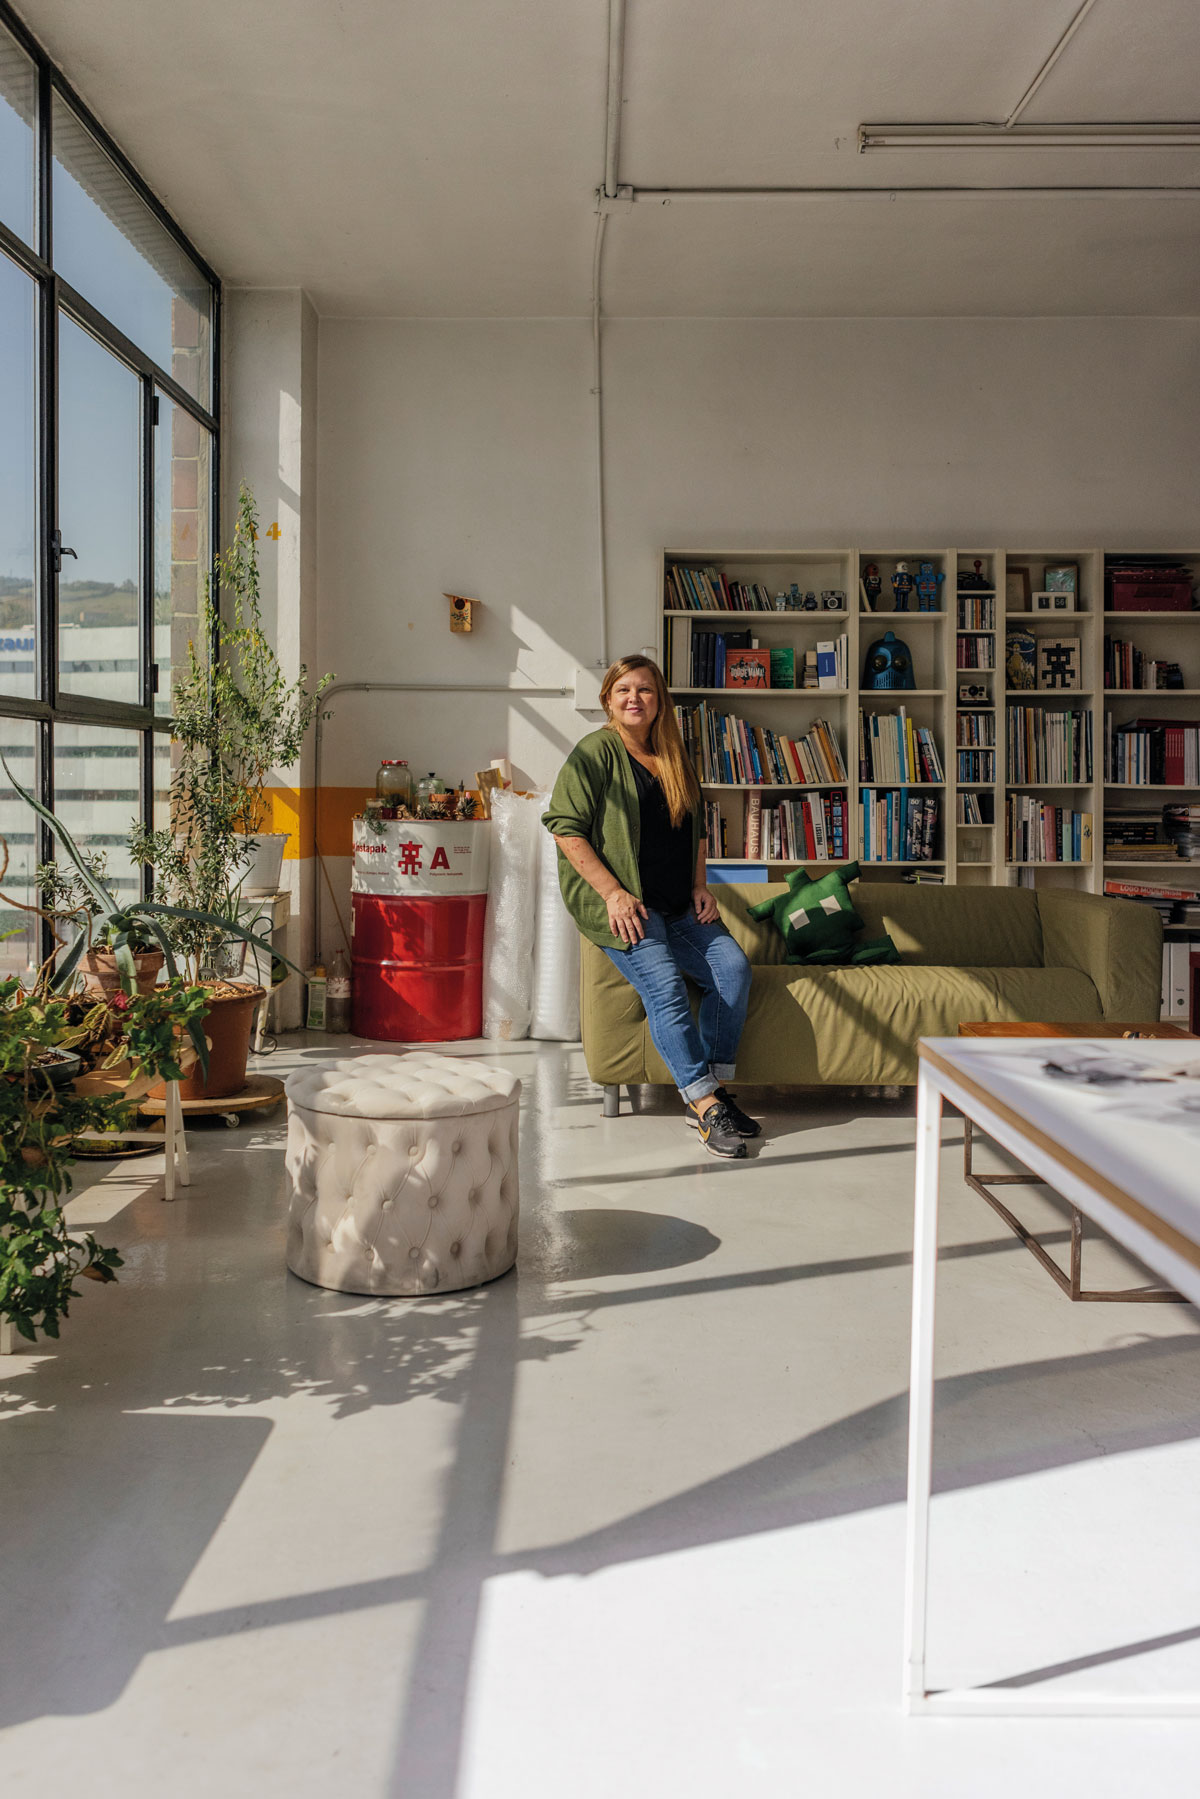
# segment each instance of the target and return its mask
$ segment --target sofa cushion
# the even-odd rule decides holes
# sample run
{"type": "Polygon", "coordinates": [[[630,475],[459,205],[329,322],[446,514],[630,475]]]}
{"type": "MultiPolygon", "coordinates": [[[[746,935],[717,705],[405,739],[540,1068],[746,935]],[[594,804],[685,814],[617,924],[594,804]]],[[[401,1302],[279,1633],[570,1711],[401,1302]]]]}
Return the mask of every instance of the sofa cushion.
{"type": "MultiPolygon", "coordinates": [[[[737,1061],[737,1079],[752,1084],[912,1084],[916,1078],[916,1043],[921,1036],[956,1035],[960,1023],[977,1020],[1086,1021],[1102,1017],[1097,988],[1083,973],[1071,969],[902,967],[801,968],[784,966],[755,968],[748,1019],[737,1061]]],[[[667,1072],[645,1034],[646,1080],[670,1083],[667,1072]]],[[[635,1081],[625,1057],[621,1074],[603,1072],[589,1060],[594,1079],[635,1081]]]]}
{"type": "Polygon", "coordinates": [[[1043,940],[1036,892],[1030,889],[871,882],[860,880],[851,891],[868,937],[890,934],[905,964],[957,968],[990,968],[1039,967],[1043,961],[1043,940]]]}

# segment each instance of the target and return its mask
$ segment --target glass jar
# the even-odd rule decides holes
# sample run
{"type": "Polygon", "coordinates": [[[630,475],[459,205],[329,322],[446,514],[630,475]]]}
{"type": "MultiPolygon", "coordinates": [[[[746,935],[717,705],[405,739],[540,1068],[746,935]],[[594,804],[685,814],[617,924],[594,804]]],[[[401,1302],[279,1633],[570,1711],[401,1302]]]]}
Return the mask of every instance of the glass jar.
{"type": "Polygon", "coordinates": [[[416,799],[418,808],[427,806],[435,802],[435,796],[444,796],[446,791],[444,782],[431,770],[427,775],[421,778],[416,787],[416,799]]]}
{"type": "Polygon", "coordinates": [[[376,794],[389,808],[401,803],[411,810],[414,796],[413,780],[407,761],[403,759],[383,759],[376,777],[376,794]]]}

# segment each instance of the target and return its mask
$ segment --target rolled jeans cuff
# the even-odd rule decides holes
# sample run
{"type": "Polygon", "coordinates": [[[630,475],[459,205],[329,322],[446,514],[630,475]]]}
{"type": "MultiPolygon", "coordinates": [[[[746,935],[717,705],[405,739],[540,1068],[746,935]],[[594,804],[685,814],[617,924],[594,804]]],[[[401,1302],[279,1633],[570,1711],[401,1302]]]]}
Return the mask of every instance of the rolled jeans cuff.
{"type": "Polygon", "coordinates": [[[685,1102],[694,1103],[713,1094],[721,1082],[711,1074],[700,1078],[679,1090],[685,1102]]]}
{"type": "Polygon", "coordinates": [[[710,1064],[710,1070],[716,1083],[720,1085],[735,1078],[735,1064],[715,1064],[710,1064]]]}

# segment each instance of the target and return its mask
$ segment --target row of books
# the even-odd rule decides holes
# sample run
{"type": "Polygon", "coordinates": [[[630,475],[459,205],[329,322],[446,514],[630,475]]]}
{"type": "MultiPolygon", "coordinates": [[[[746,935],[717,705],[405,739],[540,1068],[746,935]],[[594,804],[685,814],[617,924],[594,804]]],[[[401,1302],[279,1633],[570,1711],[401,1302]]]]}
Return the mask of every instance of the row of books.
{"type": "Polygon", "coordinates": [[[1200,722],[1139,718],[1118,725],[1109,713],[1105,722],[1105,779],[1115,784],[1185,786],[1200,786],[1200,722]]]}
{"type": "Polygon", "coordinates": [[[1104,814],[1104,845],[1106,854],[1111,852],[1113,859],[1151,863],[1170,863],[1176,860],[1176,848],[1166,832],[1162,807],[1106,806],[1104,814]]]}
{"type": "Polygon", "coordinates": [[[748,584],[728,579],[722,571],[711,565],[701,567],[679,564],[668,566],[666,574],[667,609],[691,610],[774,611],[773,599],[767,588],[758,582],[748,584]]]}
{"type": "Polygon", "coordinates": [[[702,701],[698,705],[676,706],[676,713],[684,743],[701,782],[740,785],[801,785],[845,782],[849,776],[833,727],[819,718],[802,738],[795,740],[734,715],[724,714],[702,701]]]}
{"type": "Polygon", "coordinates": [[[728,856],[729,852],[727,824],[719,802],[714,800],[705,800],[703,806],[703,834],[707,843],[707,859],[714,860],[728,856]]]}
{"type": "Polygon", "coordinates": [[[862,780],[909,782],[943,782],[944,772],[931,730],[916,725],[902,705],[897,714],[859,711],[859,773],[862,780]]]}
{"type": "Polygon", "coordinates": [[[1010,862],[1091,862],[1093,843],[1093,815],[1046,803],[1027,795],[1013,795],[1006,800],[1005,811],[1006,856],[1010,862]]]}
{"type": "Polygon", "coordinates": [[[994,638],[990,635],[967,635],[959,634],[956,640],[956,667],[960,669],[992,669],[994,665],[994,638]]]}
{"type": "Polygon", "coordinates": [[[1164,925],[1181,925],[1200,928],[1200,890],[1169,885],[1155,885],[1120,879],[1105,879],[1104,894],[1153,906],[1160,913],[1164,925]]]}
{"type": "Polygon", "coordinates": [[[957,595],[957,625],[959,629],[992,632],[995,628],[995,595],[961,595],[957,595]]]}
{"type": "Polygon", "coordinates": [[[962,710],[957,713],[956,741],[957,747],[995,748],[995,714],[990,710],[962,710]]]}
{"type": "Polygon", "coordinates": [[[1061,711],[1039,707],[1011,706],[1006,709],[1007,723],[1007,781],[1017,783],[1087,783],[1092,779],[1092,716],[1090,711],[1072,709],[1061,711]]]}
{"type": "Polygon", "coordinates": [[[994,797],[991,793],[967,791],[959,794],[957,801],[957,821],[962,824],[991,825],[994,821],[994,797]]]}
{"type": "Polygon", "coordinates": [[[828,794],[783,801],[773,806],[764,806],[760,794],[748,794],[745,811],[745,857],[784,861],[839,861],[845,859],[848,834],[848,801],[844,791],[836,790],[828,794]]]}
{"type": "Polygon", "coordinates": [[[1167,690],[1184,686],[1182,671],[1178,662],[1148,658],[1131,642],[1106,635],[1104,639],[1104,687],[1111,690],[1167,690]]]}
{"type": "Polygon", "coordinates": [[[937,795],[916,794],[902,788],[884,791],[869,786],[859,792],[859,838],[863,862],[893,862],[934,860],[941,803],[937,795]]]}
{"type": "Polygon", "coordinates": [[[791,644],[762,649],[749,629],[700,630],[687,615],[666,621],[664,671],[668,685],[677,688],[716,688],[737,689],[810,687],[843,689],[847,688],[848,635],[816,642],[800,653],[791,644]]]}
{"type": "Polygon", "coordinates": [[[956,751],[956,761],[957,779],[961,782],[993,782],[995,778],[995,750],[991,749],[967,750],[956,751]]]}

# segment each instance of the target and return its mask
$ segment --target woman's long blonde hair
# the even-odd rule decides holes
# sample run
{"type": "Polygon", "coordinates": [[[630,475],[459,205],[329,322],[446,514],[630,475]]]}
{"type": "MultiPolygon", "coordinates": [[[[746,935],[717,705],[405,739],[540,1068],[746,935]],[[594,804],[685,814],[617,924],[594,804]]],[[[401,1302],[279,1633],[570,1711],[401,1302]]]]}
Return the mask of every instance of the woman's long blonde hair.
{"type": "Polygon", "coordinates": [[[701,804],[701,792],[694,769],[686,751],[664,676],[655,662],[642,654],[619,658],[608,669],[601,685],[600,696],[608,721],[607,728],[615,730],[610,708],[610,697],[615,684],[626,675],[643,669],[649,674],[657,695],[657,712],[650,731],[650,751],[658,760],[660,781],[673,825],[679,826],[701,804]]]}

